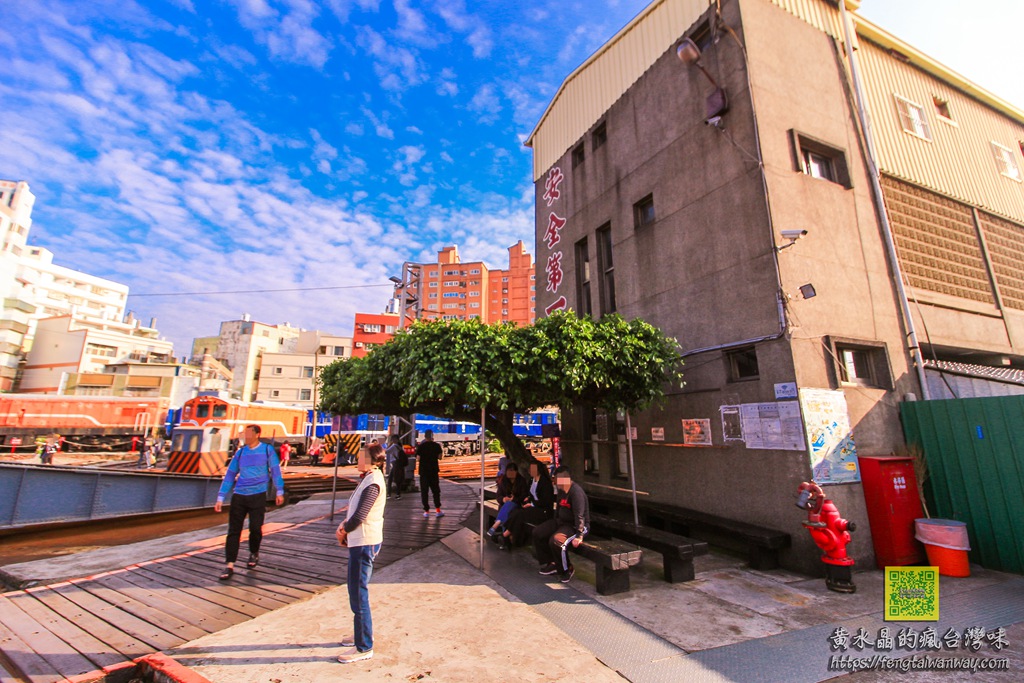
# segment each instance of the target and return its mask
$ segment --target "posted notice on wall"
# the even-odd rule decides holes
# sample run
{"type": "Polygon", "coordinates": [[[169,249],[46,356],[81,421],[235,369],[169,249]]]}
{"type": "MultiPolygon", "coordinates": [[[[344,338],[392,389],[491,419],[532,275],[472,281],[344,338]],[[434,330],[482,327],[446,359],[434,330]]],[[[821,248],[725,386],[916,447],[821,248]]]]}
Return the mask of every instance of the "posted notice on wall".
{"type": "Polygon", "coordinates": [[[805,450],[804,431],[798,400],[720,406],[723,425],[723,435],[726,442],[735,441],[743,441],[747,448],[756,449],[789,450],[805,450]]]}
{"type": "Polygon", "coordinates": [[[801,388],[799,394],[806,422],[806,432],[813,477],[818,484],[854,483],[861,481],[853,432],[850,423],[845,394],[840,390],[801,388]]]}
{"type": "Polygon", "coordinates": [[[711,429],[710,419],[682,419],[682,426],[684,441],[684,445],[690,445],[709,446],[713,445],[711,429]]]}

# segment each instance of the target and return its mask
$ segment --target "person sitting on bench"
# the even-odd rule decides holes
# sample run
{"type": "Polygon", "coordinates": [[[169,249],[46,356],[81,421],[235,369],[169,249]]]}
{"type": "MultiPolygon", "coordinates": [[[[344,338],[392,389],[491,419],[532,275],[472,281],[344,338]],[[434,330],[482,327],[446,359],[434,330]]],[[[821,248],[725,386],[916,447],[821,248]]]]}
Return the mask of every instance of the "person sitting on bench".
{"type": "Polygon", "coordinates": [[[500,534],[504,531],[504,527],[511,512],[529,500],[530,496],[525,477],[519,476],[518,467],[513,461],[506,464],[505,472],[499,481],[497,487],[497,500],[501,504],[494,523],[487,532],[488,536],[497,542],[500,534]]]}
{"type": "Polygon", "coordinates": [[[551,518],[554,504],[554,488],[547,467],[539,461],[535,459],[530,462],[529,471],[531,477],[527,499],[519,506],[511,510],[503,532],[498,539],[502,549],[508,549],[525,542],[527,525],[537,526],[551,518]]]}
{"type": "Polygon", "coordinates": [[[551,575],[558,573],[563,583],[569,583],[574,573],[574,568],[568,557],[569,547],[578,547],[582,542],[589,529],[590,524],[588,499],[582,487],[572,481],[568,466],[560,466],[555,471],[555,484],[558,491],[554,517],[534,528],[533,538],[537,559],[541,566],[539,573],[543,575],[551,575]]]}

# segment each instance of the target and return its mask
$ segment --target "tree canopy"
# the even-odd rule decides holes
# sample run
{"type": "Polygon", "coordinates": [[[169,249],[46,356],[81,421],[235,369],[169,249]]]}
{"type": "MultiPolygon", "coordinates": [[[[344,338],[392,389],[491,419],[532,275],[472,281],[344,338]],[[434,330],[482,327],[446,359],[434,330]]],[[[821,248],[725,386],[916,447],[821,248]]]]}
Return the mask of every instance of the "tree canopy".
{"type": "Polygon", "coordinates": [[[526,458],[525,448],[512,431],[512,416],[548,405],[568,406],[579,402],[610,410],[640,411],[661,397],[667,384],[680,382],[682,361],[675,340],[665,336],[659,329],[640,319],[628,321],[615,314],[597,320],[570,312],[559,312],[525,328],[508,323],[488,325],[475,320],[417,322],[365,356],[337,361],[321,370],[321,409],[337,414],[371,413],[402,414],[417,412],[477,423],[482,406],[487,408],[487,428],[500,439],[508,454],[520,461],[526,458]]]}

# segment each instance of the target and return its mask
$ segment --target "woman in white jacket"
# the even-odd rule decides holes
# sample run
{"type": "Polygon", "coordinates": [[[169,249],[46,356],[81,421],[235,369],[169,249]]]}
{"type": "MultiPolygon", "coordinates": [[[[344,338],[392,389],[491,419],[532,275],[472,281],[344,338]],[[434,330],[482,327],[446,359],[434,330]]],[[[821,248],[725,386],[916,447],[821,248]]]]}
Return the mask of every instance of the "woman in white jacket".
{"type": "Polygon", "coordinates": [[[337,657],[340,663],[350,663],[370,659],[373,655],[372,621],[369,602],[368,587],[374,561],[381,548],[383,534],[386,482],[383,473],[386,457],[384,449],[378,444],[373,444],[359,457],[358,466],[362,480],[350,499],[346,518],[337,529],[336,534],[340,545],[349,548],[349,557],[347,583],[351,610],[354,616],[354,635],[342,639],[342,646],[350,648],[337,657]]]}

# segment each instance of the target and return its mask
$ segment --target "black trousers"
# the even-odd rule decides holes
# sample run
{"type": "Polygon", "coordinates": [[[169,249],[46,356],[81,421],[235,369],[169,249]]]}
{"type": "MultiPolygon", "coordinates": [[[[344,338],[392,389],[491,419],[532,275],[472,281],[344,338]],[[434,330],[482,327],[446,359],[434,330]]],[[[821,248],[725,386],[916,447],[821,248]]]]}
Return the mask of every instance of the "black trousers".
{"type": "Polygon", "coordinates": [[[560,522],[556,519],[550,519],[535,527],[533,534],[534,548],[538,562],[544,565],[555,563],[558,567],[560,573],[568,572],[571,563],[568,558],[568,554],[572,539],[578,535],[572,526],[560,522]],[[565,536],[565,542],[559,542],[556,538],[560,534],[565,536]]]}
{"type": "Polygon", "coordinates": [[[386,495],[390,495],[393,489],[397,492],[400,496],[405,483],[405,467],[399,467],[397,463],[393,465],[388,477],[387,484],[388,490],[386,495]]]}
{"type": "Polygon", "coordinates": [[[258,554],[262,539],[262,530],[267,504],[267,492],[262,492],[257,494],[245,495],[232,494],[229,512],[229,523],[226,542],[225,554],[227,563],[234,563],[237,559],[240,543],[240,538],[245,518],[249,516],[249,537],[248,542],[250,554],[258,554]]]}
{"type": "Polygon", "coordinates": [[[428,500],[428,487],[433,494],[434,508],[441,508],[441,501],[439,479],[439,474],[429,475],[420,474],[420,484],[422,504],[424,511],[429,511],[428,500]]]}
{"type": "Polygon", "coordinates": [[[531,524],[535,526],[539,525],[549,519],[551,513],[536,507],[518,507],[510,513],[506,524],[506,528],[510,533],[509,540],[512,545],[521,545],[526,539],[526,525],[531,524]]]}

